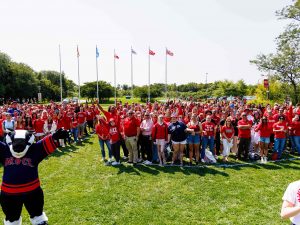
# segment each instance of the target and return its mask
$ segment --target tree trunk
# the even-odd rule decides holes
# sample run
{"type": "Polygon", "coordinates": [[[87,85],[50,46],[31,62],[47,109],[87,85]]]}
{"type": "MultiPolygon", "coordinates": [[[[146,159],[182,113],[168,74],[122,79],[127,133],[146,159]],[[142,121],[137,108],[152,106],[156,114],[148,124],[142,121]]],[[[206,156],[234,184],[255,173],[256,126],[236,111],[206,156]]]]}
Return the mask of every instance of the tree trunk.
{"type": "Polygon", "coordinates": [[[294,82],[292,82],[293,89],[294,93],[295,104],[299,103],[298,102],[297,86],[298,85],[294,82]]]}

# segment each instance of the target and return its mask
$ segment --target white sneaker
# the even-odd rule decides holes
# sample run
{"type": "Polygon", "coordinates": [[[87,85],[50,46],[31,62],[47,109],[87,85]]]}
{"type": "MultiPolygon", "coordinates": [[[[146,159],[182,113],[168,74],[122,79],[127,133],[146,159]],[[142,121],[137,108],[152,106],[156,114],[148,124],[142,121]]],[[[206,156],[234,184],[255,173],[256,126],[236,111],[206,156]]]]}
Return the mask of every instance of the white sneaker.
{"type": "Polygon", "coordinates": [[[115,162],[117,161],[113,162],[112,163],[111,165],[113,166],[120,165],[120,162],[115,162]]]}
{"type": "Polygon", "coordinates": [[[205,163],[205,160],[203,159],[200,160],[202,161],[200,162],[205,163]]]}
{"type": "Polygon", "coordinates": [[[147,160],[142,163],[146,165],[151,165],[153,163],[147,160]]]}
{"type": "Polygon", "coordinates": [[[128,158],[129,157],[123,156],[123,160],[127,160],[128,158]]]}
{"type": "Polygon", "coordinates": [[[109,158],[108,161],[110,163],[113,161],[112,158],[109,158]]]}
{"type": "Polygon", "coordinates": [[[265,158],[264,160],[265,157],[261,157],[261,163],[264,163],[265,162],[265,158]]]}
{"type": "Polygon", "coordinates": [[[264,163],[267,163],[268,159],[267,157],[264,157],[264,163]]]}

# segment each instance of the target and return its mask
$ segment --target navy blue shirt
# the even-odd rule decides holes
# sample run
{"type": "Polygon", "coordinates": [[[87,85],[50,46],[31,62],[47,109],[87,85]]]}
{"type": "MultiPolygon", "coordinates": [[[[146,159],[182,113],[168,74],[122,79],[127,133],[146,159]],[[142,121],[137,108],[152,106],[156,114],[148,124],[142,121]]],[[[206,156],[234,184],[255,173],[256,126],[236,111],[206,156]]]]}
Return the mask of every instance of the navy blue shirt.
{"type": "Polygon", "coordinates": [[[170,123],[168,127],[168,134],[171,134],[171,140],[175,142],[181,142],[187,139],[187,133],[185,131],[187,127],[186,126],[183,122],[180,122],[178,121],[174,123],[170,123]]]}

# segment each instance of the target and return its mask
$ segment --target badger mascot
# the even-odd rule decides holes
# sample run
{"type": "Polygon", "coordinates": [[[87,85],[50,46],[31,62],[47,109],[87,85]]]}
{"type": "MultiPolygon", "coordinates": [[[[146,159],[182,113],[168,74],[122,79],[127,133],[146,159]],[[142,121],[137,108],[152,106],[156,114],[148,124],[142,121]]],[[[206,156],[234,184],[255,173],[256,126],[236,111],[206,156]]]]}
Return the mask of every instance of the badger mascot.
{"type": "Polygon", "coordinates": [[[41,161],[50,154],[54,152],[59,145],[59,139],[64,139],[67,135],[67,131],[60,129],[53,134],[48,136],[34,144],[34,137],[33,133],[25,130],[18,130],[5,136],[4,142],[0,142],[0,161],[4,168],[0,198],[2,209],[6,217],[4,220],[4,225],[21,225],[22,223],[21,211],[24,204],[30,216],[30,220],[33,225],[47,225],[48,218],[43,211],[44,199],[43,192],[41,188],[38,173],[38,166],[41,161]]]}

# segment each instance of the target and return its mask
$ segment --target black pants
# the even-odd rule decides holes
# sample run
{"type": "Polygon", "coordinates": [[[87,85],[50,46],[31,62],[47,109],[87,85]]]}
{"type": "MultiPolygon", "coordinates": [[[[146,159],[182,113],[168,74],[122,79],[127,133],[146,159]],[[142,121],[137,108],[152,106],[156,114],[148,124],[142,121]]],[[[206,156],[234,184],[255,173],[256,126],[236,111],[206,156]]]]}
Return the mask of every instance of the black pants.
{"type": "Polygon", "coordinates": [[[128,150],[126,146],[125,141],[122,137],[120,140],[120,144],[122,147],[124,156],[127,157],[128,157],[128,153],[129,155],[128,150]]]}
{"type": "Polygon", "coordinates": [[[117,143],[111,144],[111,147],[112,153],[116,161],[119,162],[120,160],[120,143],[119,141],[115,142],[117,143]]]}
{"type": "Polygon", "coordinates": [[[240,138],[238,150],[238,158],[241,159],[241,154],[245,155],[243,156],[244,160],[247,160],[248,158],[249,150],[251,139],[252,138],[240,138]]]}
{"type": "Polygon", "coordinates": [[[38,188],[38,189],[29,193],[18,195],[9,195],[1,193],[0,197],[1,205],[3,211],[6,217],[5,220],[7,220],[11,222],[18,220],[19,220],[21,213],[23,205],[24,204],[26,209],[28,212],[31,218],[42,215],[43,211],[44,201],[44,197],[43,192],[41,188],[38,188]]]}
{"type": "Polygon", "coordinates": [[[220,155],[220,143],[221,145],[220,140],[220,131],[218,131],[216,132],[215,141],[216,151],[216,155],[220,155]]]}
{"type": "Polygon", "coordinates": [[[151,162],[152,160],[152,143],[150,134],[149,136],[147,136],[141,135],[141,148],[142,158],[145,160],[146,159],[151,162]]]}

